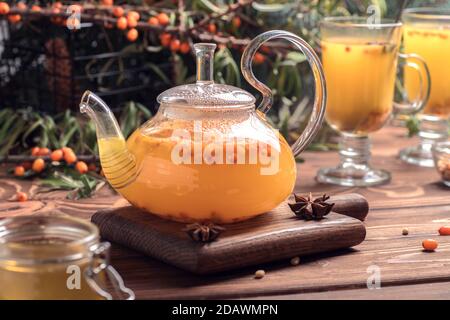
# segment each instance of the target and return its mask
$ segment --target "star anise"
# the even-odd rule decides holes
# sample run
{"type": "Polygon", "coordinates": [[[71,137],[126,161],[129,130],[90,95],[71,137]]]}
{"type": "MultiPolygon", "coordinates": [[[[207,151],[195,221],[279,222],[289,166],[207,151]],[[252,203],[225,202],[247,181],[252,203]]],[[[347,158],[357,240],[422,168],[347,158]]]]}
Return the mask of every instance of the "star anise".
{"type": "Polygon", "coordinates": [[[311,192],[307,197],[299,196],[294,193],[295,203],[289,203],[290,208],[295,214],[298,217],[305,220],[321,220],[324,216],[328,215],[331,211],[335,203],[326,202],[330,197],[325,194],[323,196],[313,199],[311,192]]]}
{"type": "Polygon", "coordinates": [[[186,226],[186,227],[183,231],[187,232],[191,239],[195,241],[204,243],[211,242],[218,238],[221,232],[222,232],[226,229],[218,225],[211,223],[202,224],[198,223],[193,223],[195,224],[190,224],[186,226]]]}

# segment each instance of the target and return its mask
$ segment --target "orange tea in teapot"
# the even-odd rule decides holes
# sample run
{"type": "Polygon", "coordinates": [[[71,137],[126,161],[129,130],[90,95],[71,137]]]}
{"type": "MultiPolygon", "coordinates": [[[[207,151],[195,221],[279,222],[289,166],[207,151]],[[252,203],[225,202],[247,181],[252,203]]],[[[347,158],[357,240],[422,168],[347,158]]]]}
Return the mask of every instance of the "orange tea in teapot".
{"type": "Polygon", "coordinates": [[[100,98],[90,92],[84,93],[80,106],[81,111],[87,113],[96,124],[101,164],[105,175],[110,184],[133,205],[163,218],[184,222],[205,222],[230,223],[247,219],[274,209],[289,196],[295,185],[297,169],[294,157],[306,147],[318,130],[323,119],[325,102],[323,96],[325,89],[320,62],[313,50],[296,35],[282,31],[272,31],[261,35],[254,39],[244,52],[242,69],[247,80],[263,93],[262,107],[255,109],[255,98],[248,92],[235,87],[213,83],[213,68],[214,44],[198,44],[194,46],[197,56],[197,83],[182,85],[165,91],[158,98],[160,106],[156,115],[140,127],[125,141],[112,112],[100,98]],[[273,38],[285,38],[298,45],[309,57],[316,83],[317,96],[314,102],[313,115],[297,142],[291,148],[282,136],[269,124],[264,113],[268,111],[272,99],[270,90],[256,80],[251,72],[251,60],[255,51],[263,42],[273,38]]]}
{"type": "MultiPolygon", "coordinates": [[[[120,157],[108,159],[108,155],[117,154],[124,150],[123,141],[113,138],[100,140],[99,147],[105,175],[112,184],[118,183],[122,194],[135,206],[169,219],[186,222],[193,221],[211,221],[223,223],[234,222],[248,218],[262,212],[267,212],[284,200],[294,187],[296,176],[295,160],[286,141],[277,133],[267,127],[267,135],[229,138],[226,132],[215,132],[215,138],[208,139],[210,131],[200,128],[196,131],[193,122],[174,120],[165,122],[157,129],[141,127],[127,140],[127,148],[132,155],[124,153],[120,157]],[[134,165],[130,158],[134,158],[134,165]]],[[[200,125],[218,128],[229,128],[231,124],[221,119],[195,122],[200,125]]],[[[234,122],[235,129],[245,125],[234,122]]]]}

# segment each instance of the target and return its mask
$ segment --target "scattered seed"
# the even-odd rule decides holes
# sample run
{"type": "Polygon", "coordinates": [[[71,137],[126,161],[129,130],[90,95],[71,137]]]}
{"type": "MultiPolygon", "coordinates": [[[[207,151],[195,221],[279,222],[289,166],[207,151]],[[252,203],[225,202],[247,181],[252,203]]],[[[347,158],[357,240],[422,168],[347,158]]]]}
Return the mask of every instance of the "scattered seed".
{"type": "Polygon", "coordinates": [[[256,279],[260,279],[264,277],[265,275],[265,271],[263,270],[257,270],[255,273],[254,278],[256,279]]]}
{"type": "Polygon", "coordinates": [[[403,235],[405,236],[409,234],[409,229],[407,228],[403,228],[402,232],[402,236],[403,235]]]}
{"type": "Polygon", "coordinates": [[[432,239],[427,239],[422,242],[422,245],[425,251],[434,251],[438,246],[438,242],[436,240],[432,239]]]}
{"type": "Polygon", "coordinates": [[[291,265],[295,266],[300,264],[300,257],[296,256],[297,257],[293,257],[290,261],[291,265]]]}

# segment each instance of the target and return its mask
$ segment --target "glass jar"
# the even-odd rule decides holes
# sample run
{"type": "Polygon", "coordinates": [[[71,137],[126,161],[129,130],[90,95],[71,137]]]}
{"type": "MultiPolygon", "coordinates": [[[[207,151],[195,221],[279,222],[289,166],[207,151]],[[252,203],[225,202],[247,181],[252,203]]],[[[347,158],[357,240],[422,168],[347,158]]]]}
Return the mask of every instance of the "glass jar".
{"type": "Polygon", "coordinates": [[[0,299],[40,300],[59,299],[89,300],[94,299],[112,299],[113,296],[106,287],[109,281],[117,289],[115,293],[119,299],[134,299],[134,293],[129,289],[125,287],[122,279],[115,269],[109,264],[109,252],[110,244],[106,242],[99,242],[99,232],[96,226],[90,222],[65,216],[47,215],[49,216],[33,216],[8,218],[0,222],[0,299]]]}

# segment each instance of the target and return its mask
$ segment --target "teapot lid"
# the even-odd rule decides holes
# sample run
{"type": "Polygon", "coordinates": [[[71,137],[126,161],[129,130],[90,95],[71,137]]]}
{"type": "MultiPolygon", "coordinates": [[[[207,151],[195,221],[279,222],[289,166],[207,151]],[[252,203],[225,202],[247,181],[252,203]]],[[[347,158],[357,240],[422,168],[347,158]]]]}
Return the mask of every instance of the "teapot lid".
{"type": "Polygon", "coordinates": [[[237,106],[246,106],[255,104],[255,97],[246,91],[236,87],[228,85],[214,83],[213,76],[213,62],[214,52],[216,45],[212,43],[198,43],[194,45],[196,55],[197,73],[197,83],[178,86],[167,90],[160,94],[157,98],[158,103],[163,104],[174,104],[182,106],[217,108],[223,108],[237,106]]]}

